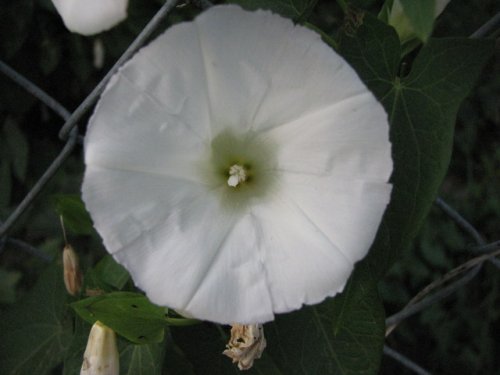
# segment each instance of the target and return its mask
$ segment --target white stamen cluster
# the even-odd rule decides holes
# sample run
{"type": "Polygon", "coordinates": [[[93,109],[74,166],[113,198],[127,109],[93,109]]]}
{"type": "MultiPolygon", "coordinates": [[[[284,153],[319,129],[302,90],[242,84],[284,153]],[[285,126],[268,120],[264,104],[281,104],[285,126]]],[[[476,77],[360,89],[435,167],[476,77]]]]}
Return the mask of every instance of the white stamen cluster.
{"type": "Polygon", "coordinates": [[[245,168],[240,165],[236,164],[235,164],[230,167],[229,172],[229,177],[227,182],[229,186],[234,187],[235,187],[242,182],[246,181],[247,177],[245,168]]]}

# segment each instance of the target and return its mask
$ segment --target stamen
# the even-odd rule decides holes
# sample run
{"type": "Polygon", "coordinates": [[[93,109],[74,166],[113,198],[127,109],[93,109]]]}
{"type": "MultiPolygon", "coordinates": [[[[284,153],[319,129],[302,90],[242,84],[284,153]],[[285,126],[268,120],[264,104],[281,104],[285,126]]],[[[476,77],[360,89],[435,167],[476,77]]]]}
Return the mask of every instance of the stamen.
{"type": "Polygon", "coordinates": [[[234,187],[235,187],[240,183],[245,181],[247,177],[246,174],[246,170],[241,166],[237,164],[232,165],[229,170],[229,175],[230,175],[227,182],[229,186],[234,187]]]}

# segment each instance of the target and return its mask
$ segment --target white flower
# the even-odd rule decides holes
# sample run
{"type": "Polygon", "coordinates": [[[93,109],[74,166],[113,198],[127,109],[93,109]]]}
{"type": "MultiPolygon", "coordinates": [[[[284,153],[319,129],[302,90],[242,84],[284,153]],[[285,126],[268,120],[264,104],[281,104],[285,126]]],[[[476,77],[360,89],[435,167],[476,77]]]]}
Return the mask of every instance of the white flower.
{"type": "Polygon", "coordinates": [[[55,7],[61,16],[65,25],[70,31],[85,35],[92,35],[109,29],[125,19],[127,15],[128,0],[52,0],[55,7]]]}
{"type": "Polygon", "coordinates": [[[299,309],[302,304],[315,304],[342,291],[355,263],[367,254],[390,196],[391,186],[387,182],[392,170],[387,115],[350,66],[324,43],[316,33],[268,11],[246,12],[235,6],[216,6],[203,13],[192,22],[174,26],[142,50],[113,77],[101,99],[90,122],[85,143],[86,168],[83,186],[83,198],[108,251],[129,270],[134,281],[154,303],[172,308],[197,318],[218,322],[247,324],[269,321],[278,313],[299,309]]]}
{"type": "Polygon", "coordinates": [[[81,369],[80,375],[119,375],[119,354],[117,349],[116,336],[115,332],[100,322],[98,320],[92,327],[89,336],[85,352],[84,353],[84,360],[81,369]]]}

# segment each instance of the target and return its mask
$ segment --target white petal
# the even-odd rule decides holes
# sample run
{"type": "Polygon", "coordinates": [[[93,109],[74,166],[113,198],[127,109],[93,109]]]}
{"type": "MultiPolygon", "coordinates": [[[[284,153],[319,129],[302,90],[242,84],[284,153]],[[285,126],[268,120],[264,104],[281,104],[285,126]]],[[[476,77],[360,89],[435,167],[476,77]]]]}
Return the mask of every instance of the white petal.
{"type": "MultiPolygon", "coordinates": [[[[150,230],[159,225],[168,233],[169,229],[165,222],[172,210],[182,207],[193,200],[207,194],[208,188],[204,185],[189,180],[180,176],[171,176],[137,170],[116,169],[91,166],[87,166],[82,187],[83,199],[93,219],[96,228],[103,239],[107,250],[111,253],[115,253],[141,236],[147,236],[150,230]]],[[[136,252],[142,253],[139,247],[136,252]]]]}
{"type": "Polygon", "coordinates": [[[85,160],[87,165],[97,165],[122,169],[150,171],[172,175],[199,174],[197,162],[209,151],[211,134],[208,98],[204,89],[204,74],[197,33],[192,24],[183,24],[175,27],[143,49],[113,77],[105,91],[91,119],[86,137],[85,160]],[[102,126],[94,126],[94,124],[106,124],[102,126]],[[184,48],[192,45],[196,48],[184,48]]]}
{"type": "Polygon", "coordinates": [[[388,139],[389,131],[386,113],[370,92],[365,92],[332,104],[328,107],[305,115],[287,124],[273,128],[261,134],[264,139],[269,138],[280,144],[277,150],[278,164],[277,169],[286,172],[322,175],[331,175],[340,180],[388,181],[392,170],[391,147],[388,139]]]}
{"type": "Polygon", "coordinates": [[[259,251],[262,254],[266,280],[272,299],[273,311],[278,313],[290,311],[299,308],[304,304],[313,304],[322,301],[325,297],[334,295],[342,290],[353,268],[353,263],[333,241],[327,236],[322,231],[303,210],[297,203],[285,196],[273,199],[272,203],[258,206],[254,208],[254,213],[259,223],[261,232],[260,236],[261,240],[259,251]]]}
{"type": "Polygon", "coordinates": [[[125,19],[127,15],[128,0],[51,0],[61,16],[66,27],[71,31],[85,35],[92,35],[109,29],[125,19]]]}
{"type": "Polygon", "coordinates": [[[269,12],[260,11],[242,13],[238,7],[226,6],[212,12],[206,12],[195,20],[199,30],[206,70],[208,89],[215,124],[226,127],[251,128],[257,130],[280,125],[305,114],[303,110],[314,111],[335,102],[367,90],[347,63],[322,41],[319,35],[308,29],[293,24],[291,20],[280,18],[269,12]]]}
{"type": "Polygon", "coordinates": [[[251,217],[239,220],[229,215],[214,215],[220,208],[220,201],[216,196],[207,194],[193,199],[171,210],[160,226],[154,227],[115,254],[115,258],[131,271],[131,275],[138,286],[147,292],[147,296],[154,302],[186,313],[190,316],[228,324],[235,321],[266,321],[273,318],[272,309],[262,265],[255,253],[257,238],[251,217]]]}
{"type": "Polygon", "coordinates": [[[300,207],[301,211],[322,234],[337,246],[338,250],[353,264],[364,257],[367,253],[375,237],[383,213],[389,202],[392,188],[390,184],[382,182],[368,182],[361,180],[339,178],[331,175],[326,177],[320,176],[287,173],[282,176],[282,182],[287,188],[284,194],[286,198],[300,207]]]}

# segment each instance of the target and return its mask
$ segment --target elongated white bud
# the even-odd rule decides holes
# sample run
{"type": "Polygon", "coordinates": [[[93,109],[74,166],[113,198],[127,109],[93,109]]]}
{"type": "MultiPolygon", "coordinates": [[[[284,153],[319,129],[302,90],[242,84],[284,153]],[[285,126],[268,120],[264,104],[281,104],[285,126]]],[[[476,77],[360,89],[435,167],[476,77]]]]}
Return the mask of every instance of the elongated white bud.
{"type": "Polygon", "coordinates": [[[114,331],[97,320],[92,327],[89,336],[85,352],[84,353],[84,358],[81,370],[80,375],[119,375],[119,354],[117,349],[116,336],[114,331]]]}
{"type": "Polygon", "coordinates": [[[78,256],[74,250],[71,245],[68,244],[64,247],[63,254],[64,281],[67,290],[69,294],[74,296],[80,293],[82,285],[82,274],[80,270],[78,256]]]}

